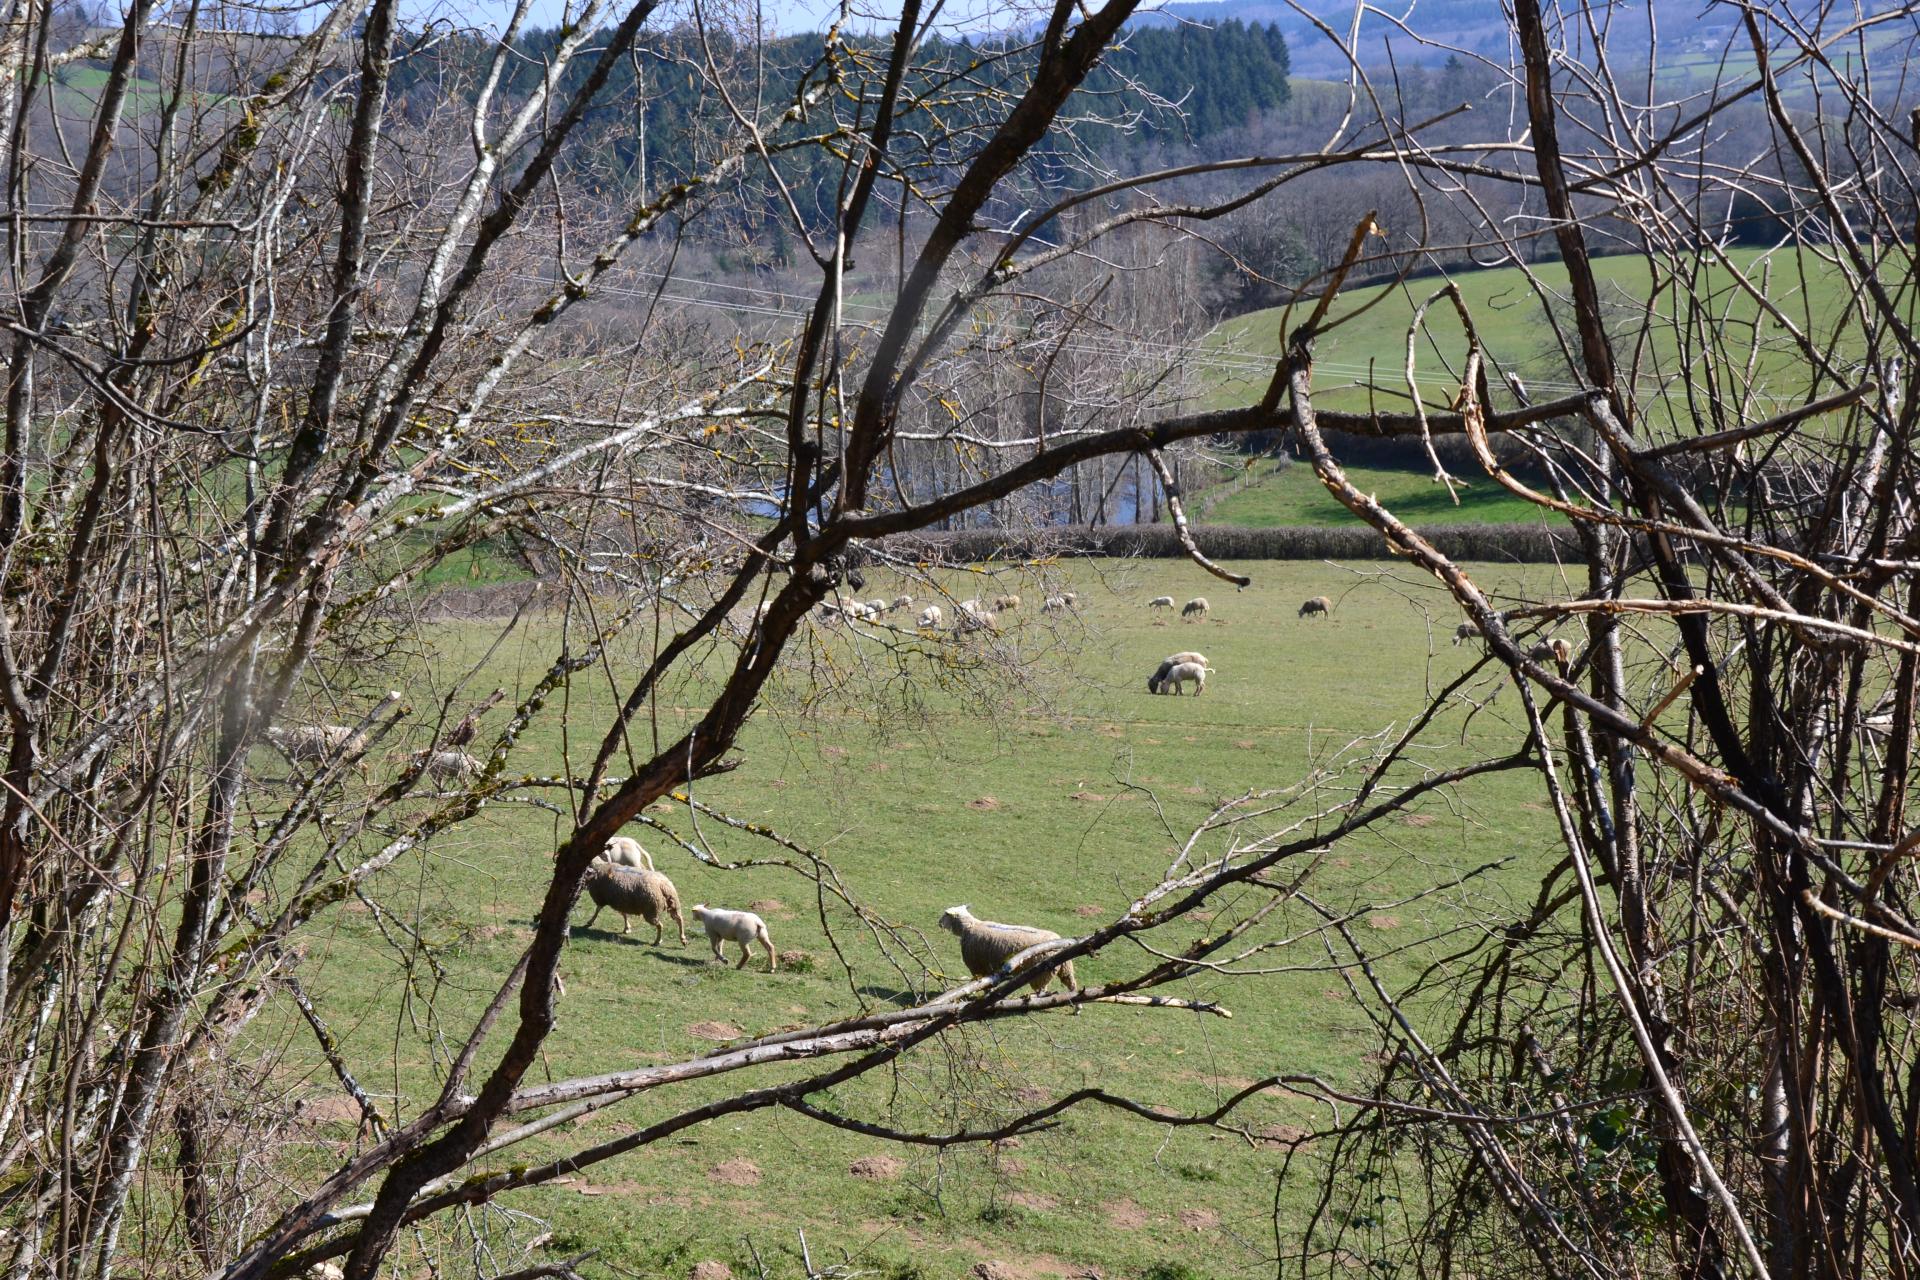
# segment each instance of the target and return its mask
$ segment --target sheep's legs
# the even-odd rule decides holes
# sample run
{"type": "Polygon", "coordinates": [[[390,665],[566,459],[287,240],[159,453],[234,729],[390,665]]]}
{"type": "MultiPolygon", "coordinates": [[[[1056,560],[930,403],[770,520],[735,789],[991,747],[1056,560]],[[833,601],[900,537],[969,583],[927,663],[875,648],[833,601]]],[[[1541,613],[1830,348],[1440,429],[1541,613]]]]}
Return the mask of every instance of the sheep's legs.
{"type": "Polygon", "coordinates": [[[714,958],[724,963],[726,959],[722,950],[722,940],[716,937],[710,939],[714,958]]]}
{"type": "Polygon", "coordinates": [[[741,969],[745,968],[750,957],[750,944],[746,941],[741,939],[742,954],[736,968],[741,969]]]}
{"type": "Polygon", "coordinates": [[[765,945],[769,959],[769,973],[775,972],[777,968],[777,955],[769,935],[763,931],[759,940],[765,945]]]}

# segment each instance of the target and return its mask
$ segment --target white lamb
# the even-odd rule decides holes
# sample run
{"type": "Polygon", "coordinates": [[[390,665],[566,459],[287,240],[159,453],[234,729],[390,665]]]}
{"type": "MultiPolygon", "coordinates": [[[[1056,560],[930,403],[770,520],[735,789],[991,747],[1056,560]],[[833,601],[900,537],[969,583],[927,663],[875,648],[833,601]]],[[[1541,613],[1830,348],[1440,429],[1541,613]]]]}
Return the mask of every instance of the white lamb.
{"type": "Polygon", "coordinates": [[[1043,600],[1042,613],[1054,613],[1066,611],[1069,607],[1068,603],[1063,596],[1050,596],[1043,600]]]}
{"type": "Polygon", "coordinates": [[[890,606],[890,610],[909,610],[915,602],[915,598],[911,595],[902,594],[894,598],[890,606]]]}
{"type": "Polygon", "coordinates": [[[695,904],[690,912],[708,935],[716,960],[726,960],[722,947],[723,942],[737,942],[743,950],[737,968],[745,968],[751,954],[750,945],[757,941],[765,947],[769,961],[769,974],[777,968],[777,956],[764,921],[756,913],[708,907],[704,904],[695,904]]]}
{"type": "Polygon", "coordinates": [[[1197,684],[1196,696],[1204,694],[1207,675],[1213,673],[1213,669],[1197,662],[1182,662],[1174,665],[1160,681],[1160,691],[1165,692],[1170,689],[1177,696],[1183,696],[1183,685],[1190,681],[1197,684]]]}
{"type": "Polygon", "coordinates": [[[1211,608],[1205,597],[1195,597],[1187,602],[1182,608],[1181,613],[1182,617],[1200,616],[1203,620],[1211,608]]]}
{"type": "Polygon", "coordinates": [[[463,749],[420,750],[409,759],[429,777],[437,781],[451,783],[463,781],[479,773],[483,763],[476,757],[464,750],[463,749]]]}
{"type": "Polygon", "coordinates": [[[1147,608],[1166,608],[1171,610],[1174,606],[1174,600],[1169,594],[1153,598],[1147,602],[1147,608]]]}
{"type": "Polygon", "coordinates": [[[981,601],[977,598],[972,598],[959,602],[957,606],[958,611],[963,614],[976,614],[982,612],[983,608],[981,601]]]}
{"type": "MultiPolygon", "coordinates": [[[[940,917],[939,926],[959,937],[964,962],[974,977],[986,977],[999,971],[1017,955],[1038,944],[1058,940],[1061,935],[1042,928],[1004,924],[978,919],[965,904],[946,909],[940,917]]],[[[1068,961],[1053,969],[1035,975],[1029,982],[1036,992],[1044,991],[1057,973],[1067,990],[1078,990],[1072,962],[1068,961]]]]}
{"type": "Polygon", "coordinates": [[[883,616],[890,608],[889,604],[885,599],[876,598],[865,602],[869,617],[876,618],[883,616]]]}
{"type": "Polygon", "coordinates": [[[1196,664],[1211,672],[1209,661],[1205,655],[1196,651],[1183,651],[1167,656],[1148,680],[1149,693],[1159,694],[1167,691],[1166,685],[1174,669],[1184,664],[1196,664]]]}
{"type": "Polygon", "coordinates": [[[1456,647],[1466,641],[1481,638],[1481,630],[1476,622],[1470,620],[1459,623],[1454,633],[1452,642],[1456,647]]]}
{"type": "Polygon", "coordinates": [[[938,628],[942,625],[944,615],[939,605],[931,605],[920,614],[917,620],[917,625],[921,628],[938,628]]]}
{"type": "Polygon", "coordinates": [[[609,839],[600,857],[613,865],[649,870],[654,870],[655,866],[650,854],[635,838],[617,835],[609,839]]]}

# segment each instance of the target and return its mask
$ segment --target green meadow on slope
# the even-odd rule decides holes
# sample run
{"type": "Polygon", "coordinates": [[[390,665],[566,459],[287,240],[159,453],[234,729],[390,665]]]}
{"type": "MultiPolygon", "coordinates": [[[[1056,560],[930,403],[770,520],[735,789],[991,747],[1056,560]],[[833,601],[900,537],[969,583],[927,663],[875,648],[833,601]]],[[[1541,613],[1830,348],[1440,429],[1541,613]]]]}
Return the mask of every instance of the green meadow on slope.
{"type": "MultiPolygon", "coordinates": [[[[1083,933],[1158,882],[1179,844],[1219,801],[1273,787],[1275,812],[1242,838],[1284,829],[1347,795],[1361,761],[1479,655],[1447,643],[1458,614],[1431,583],[1394,568],[1250,563],[1255,586],[1238,594],[1183,562],[1076,562],[1052,574],[1082,593],[1082,614],[1064,620],[1032,610],[1043,583],[948,575],[955,597],[1019,589],[1029,602],[994,643],[1033,666],[1031,681],[970,677],[933,641],[902,632],[903,659],[837,628],[812,627],[795,640],[790,674],[742,738],[739,769],[696,786],[695,798],[735,818],[770,825],[829,861],[867,909],[919,935],[897,969],[845,909],[778,861],[791,853],[668,801],[649,814],[675,836],[634,826],[684,900],[761,910],[786,960],[777,974],[714,965],[697,935],[685,950],[580,907],[563,967],[568,989],[538,1074],[551,1080],[698,1055],[721,1038],[839,1018],[964,978],[953,939],[933,927],[942,907],[965,902],[980,916],[1083,933]],[[1217,669],[1204,697],[1149,697],[1143,678],[1168,651],[1199,648],[1217,669]],[[1213,600],[1208,620],[1189,624],[1143,604],[1158,593],[1213,600]],[[1333,596],[1331,618],[1297,618],[1302,598],[1333,596]],[[761,862],[730,871],[695,859],[676,839],[726,862],[761,862]]],[[[1100,1109],[1076,1109],[1055,1128],[997,1149],[901,1147],[774,1109],[725,1118],[503,1202],[552,1225],[551,1251],[598,1248],[609,1265],[666,1276],[709,1258],[754,1275],[754,1251],[783,1267],[804,1227],[813,1254],[892,1276],[960,1277],[995,1259],[1043,1274],[1137,1275],[1182,1263],[1198,1278],[1244,1274],[1272,1250],[1279,1144],[1199,1128],[1165,1130],[1100,1109]]],[[[1209,1109],[1234,1089],[1272,1073],[1316,1074],[1336,1085],[1365,1077],[1375,1036],[1300,907],[1287,907],[1257,938],[1299,937],[1248,962],[1272,973],[1192,979],[1167,993],[1223,1002],[1234,1018],[1111,1006],[977,1030],[814,1101],[851,1117],[942,1130],[998,1124],[1038,1102],[1090,1083],[1181,1112],[1209,1109]]],[[[365,903],[331,916],[311,938],[303,975],[374,1094],[421,1106],[446,1060],[431,1028],[460,1033],[519,955],[565,819],[525,800],[563,803],[558,792],[521,791],[391,868],[365,903]],[[380,912],[390,912],[439,948],[436,973],[380,912]],[[411,984],[394,979],[396,951],[414,960],[411,984]]],[[[1509,918],[1557,847],[1527,773],[1492,774],[1327,851],[1309,880],[1316,902],[1346,912],[1389,983],[1408,981],[1424,951],[1413,942],[1449,924],[1509,918]],[[1435,891],[1470,870],[1504,857],[1511,865],[1435,891]]],[[[432,624],[408,666],[436,674],[407,689],[422,716],[469,674],[471,702],[497,683],[520,697],[552,664],[560,630],[542,619],[493,646],[499,624],[432,624]]],[[[512,756],[508,775],[544,774],[591,755],[618,693],[645,661],[654,629],[638,625],[558,696],[512,756]]],[[[710,1099],[810,1069],[801,1064],[649,1092],[484,1163],[489,1168],[536,1163],[637,1129],[710,1099]]],[[[1450,708],[1392,778],[1404,785],[1431,769],[1512,750],[1520,738],[1503,697],[1477,714],[1450,708]]],[[[638,721],[636,751],[671,737],[712,691],[720,655],[638,721]]],[[[1326,1105],[1267,1092],[1239,1116],[1252,1136],[1289,1137],[1328,1119],[1326,1105]]],[[[261,1044],[285,1036],[289,1093],[338,1093],[297,1026],[261,1021],[261,1044]]],[[[1148,942],[1167,951],[1253,907],[1257,898],[1230,892],[1148,942]]],[[[323,1118],[289,1159],[331,1165],[352,1141],[351,1122],[323,1118]]],[[[1476,580],[1516,598],[1546,590],[1551,569],[1476,566],[1476,580]]],[[[1082,981],[1111,979],[1146,959],[1135,949],[1081,961],[1082,981]]],[[[1282,1195],[1279,1231],[1296,1230],[1309,1202],[1304,1186],[1282,1195]]],[[[524,1240],[539,1228],[493,1210],[491,1227],[524,1240]]],[[[917,588],[870,580],[868,595],[917,588]]]]}
{"type": "MultiPolygon", "coordinates": [[[[1649,432],[1664,432],[1673,419],[1697,415],[1699,404],[1688,404],[1688,379],[1702,395],[1696,333],[1683,339],[1675,324],[1674,292],[1691,297],[1693,307],[1714,317],[1711,328],[1742,365],[1754,346],[1755,415],[1760,417],[1802,400],[1809,382],[1802,357],[1725,267],[1704,264],[1689,280],[1661,277],[1657,291],[1646,259],[1625,255],[1594,260],[1604,308],[1614,315],[1618,334],[1636,334],[1649,304],[1657,317],[1644,347],[1630,342],[1624,349],[1649,432]]],[[[1315,343],[1315,384],[1324,407],[1360,412],[1374,406],[1397,411],[1407,408],[1404,374],[1408,326],[1417,308],[1445,283],[1436,277],[1345,291],[1333,309],[1333,318],[1352,317],[1315,343]]],[[[1537,400],[1575,390],[1542,307],[1520,267],[1461,271],[1453,274],[1496,369],[1520,374],[1537,400]]],[[[1844,280],[1809,251],[1736,249],[1726,256],[1752,283],[1765,285],[1769,299],[1801,330],[1816,335],[1842,366],[1857,340],[1843,321],[1844,280]]],[[[1224,357],[1247,357],[1247,370],[1202,370],[1212,381],[1202,407],[1221,408],[1247,403],[1263,391],[1284,332],[1305,318],[1275,307],[1224,321],[1205,340],[1206,347],[1224,357]]],[[[1443,409],[1457,391],[1466,348],[1463,328],[1449,303],[1430,306],[1416,354],[1423,401],[1443,409]]],[[[1564,295],[1567,274],[1558,262],[1530,268],[1549,292],[1564,295]]]]}

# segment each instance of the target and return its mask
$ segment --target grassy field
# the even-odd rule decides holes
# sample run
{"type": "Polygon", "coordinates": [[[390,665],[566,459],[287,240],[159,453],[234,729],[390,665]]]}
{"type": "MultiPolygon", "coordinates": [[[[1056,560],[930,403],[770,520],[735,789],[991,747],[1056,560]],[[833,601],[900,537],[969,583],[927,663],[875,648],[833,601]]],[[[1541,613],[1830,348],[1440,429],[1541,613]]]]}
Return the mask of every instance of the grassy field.
{"type": "MultiPolygon", "coordinates": [[[[1535,523],[1543,519],[1541,509],[1511,494],[1483,475],[1459,476],[1458,503],[1445,486],[1435,483],[1430,474],[1383,467],[1348,466],[1344,469],[1357,487],[1376,496],[1400,517],[1416,525],[1535,523]]],[[[1247,483],[1210,502],[1201,523],[1245,527],[1316,526],[1357,523],[1359,519],[1338,502],[1316,478],[1311,466],[1297,463],[1278,467],[1268,462],[1247,483]]]]}
{"type": "MultiPolygon", "coordinates": [[[[1407,327],[1417,306],[1445,282],[1437,278],[1346,291],[1333,313],[1355,319],[1330,331],[1316,344],[1316,384],[1325,407],[1360,411],[1373,405],[1396,410],[1405,408],[1404,381],[1407,327]]],[[[1539,399],[1574,390],[1541,306],[1518,267],[1455,274],[1484,343],[1500,369],[1519,372],[1539,399]]],[[[1687,293],[1716,318],[1714,327],[1744,364],[1747,342],[1758,343],[1754,381],[1765,391],[1756,408],[1763,414],[1802,398],[1807,383],[1803,362],[1770,319],[1758,323],[1757,307],[1735,284],[1731,273],[1716,266],[1683,283],[1687,293]]],[[[1847,302],[1842,280],[1815,257],[1782,250],[1764,258],[1759,250],[1741,249],[1727,255],[1751,280],[1769,276],[1769,295],[1801,329],[1819,335],[1844,363],[1852,337],[1839,319],[1847,302]]],[[[1244,404],[1264,390],[1283,332],[1305,318],[1275,307],[1222,322],[1205,341],[1223,355],[1256,357],[1247,373],[1217,371],[1203,407],[1221,408],[1244,404]]],[[[1634,383],[1651,431],[1664,430],[1668,415],[1687,413],[1679,390],[1696,371],[1682,361],[1675,332],[1656,324],[1648,344],[1637,352],[1634,383]]],[[[1424,400],[1441,409],[1456,391],[1465,348],[1464,331],[1444,301],[1428,311],[1427,334],[1417,351],[1424,400]]],[[[1593,262],[1611,324],[1621,334],[1635,331],[1652,292],[1647,262],[1622,255],[1593,262]]],[[[1564,295],[1567,274],[1558,263],[1542,263],[1532,269],[1548,289],[1564,295]]],[[[1651,305],[1671,326],[1671,281],[1651,305]]]]}
{"type": "MultiPolygon", "coordinates": [[[[1074,564],[1085,612],[1068,624],[1026,613],[998,642],[1035,663],[1034,683],[979,680],[933,688],[937,662],[819,631],[796,650],[793,675],[744,737],[739,770],[700,786],[699,799],[739,818],[770,824],[832,861],[858,898],[887,919],[926,931],[927,990],[960,974],[954,940],[932,927],[942,907],[967,901],[979,915],[1081,932],[1157,882],[1177,842],[1219,800],[1325,771],[1318,791],[1291,799],[1276,828],[1339,791],[1343,747],[1408,717],[1475,655],[1445,643],[1456,617],[1443,596],[1407,575],[1280,563],[1249,564],[1256,585],[1238,595],[1183,563],[1074,564]],[[1218,670],[1204,698],[1148,697],[1142,679],[1162,655],[1199,647],[1218,670]],[[1215,600],[1209,620],[1184,624],[1142,604],[1160,592],[1215,600]],[[1324,592],[1337,600],[1331,619],[1296,619],[1300,599],[1324,592]]],[[[890,1276],[959,1277],[986,1260],[1029,1274],[1141,1275],[1162,1262],[1198,1277],[1240,1275],[1271,1249],[1277,1148],[1199,1129],[1166,1131],[1086,1110],[1055,1130],[999,1150],[900,1148],[777,1111],[717,1122],[508,1203],[553,1225],[552,1250],[598,1247],[609,1265],[666,1276],[710,1258],[752,1275],[754,1248],[783,1268],[804,1226],[816,1259],[841,1256],[890,1276]]],[[[1365,1076],[1372,1033],[1312,937],[1259,959],[1301,971],[1191,981],[1179,994],[1225,1001],[1233,1020],[1113,1007],[975,1033],[890,1074],[835,1092],[828,1104],[854,1116],[944,1127],[987,1124],[1066,1089],[1093,1083],[1182,1111],[1208,1107],[1232,1088],[1271,1072],[1313,1072],[1339,1082],[1365,1076]]],[[[639,827],[684,899],[761,909],[788,961],[776,975],[714,966],[698,946],[657,948],[609,923],[576,930],[564,966],[570,989],[541,1068],[552,1079],[696,1055],[721,1037],[832,1018],[899,999],[904,982],[838,907],[824,915],[856,973],[838,971],[810,881],[777,866],[721,871],[639,827]]],[[[392,950],[406,939],[360,903],[331,919],[302,970],[372,1091],[420,1104],[445,1056],[432,1027],[462,1028],[518,954],[562,821],[528,805],[503,803],[389,872],[372,898],[440,948],[438,977],[419,964],[412,987],[392,980],[392,950]]],[[[1393,951],[1435,922],[1506,913],[1553,850],[1553,834],[1522,776],[1498,775],[1331,852],[1312,879],[1320,901],[1361,916],[1390,981],[1406,978],[1414,957],[1393,951]],[[1501,855],[1514,867],[1415,903],[1385,906],[1501,855]]],[[[553,660],[558,629],[542,621],[493,648],[497,625],[438,624],[415,656],[414,706],[431,707],[459,675],[522,694],[553,660]]],[[[543,773],[592,750],[617,686],[637,669],[650,634],[618,643],[607,667],[583,672],[516,751],[512,772],[543,773]]],[[[650,1123],[745,1082],[741,1076],[644,1095],[502,1158],[531,1163],[650,1123]]],[[[1401,777],[1512,746],[1516,734],[1499,705],[1471,719],[1449,711],[1401,777]]],[[[653,817],[723,861],[786,856],[768,843],[664,803],[653,817]]],[[[324,1093],[330,1082],[296,1027],[262,1022],[259,1036],[293,1045],[288,1090],[324,1093]]],[[[1243,1114],[1251,1130],[1284,1133],[1325,1115],[1297,1098],[1263,1094],[1243,1114]]],[[[711,688],[704,675],[666,694],[640,729],[670,735],[711,688]]],[[[321,1107],[305,1158],[329,1164],[352,1138],[341,1110],[321,1107]]],[[[1546,586],[1545,569],[1484,568],[1483,582],[1520,596],[1546,586]]],[[[1139,962],[1135,954],[1082,961],[1082,980],[1109,978],[1139,962]]],[[[1175,948],[1206,924],[1191,920],[1155,942],[1175,948]]],[[[958,594],[1006,588],[957,575],[958,594]]],[[[1304,1206],[1292,1191],[1283,1198],[1281,1230],[1304,1206]]],[[[1232,897],[1213,904],[1224,920],[1250,905],[1232,897]]]]}

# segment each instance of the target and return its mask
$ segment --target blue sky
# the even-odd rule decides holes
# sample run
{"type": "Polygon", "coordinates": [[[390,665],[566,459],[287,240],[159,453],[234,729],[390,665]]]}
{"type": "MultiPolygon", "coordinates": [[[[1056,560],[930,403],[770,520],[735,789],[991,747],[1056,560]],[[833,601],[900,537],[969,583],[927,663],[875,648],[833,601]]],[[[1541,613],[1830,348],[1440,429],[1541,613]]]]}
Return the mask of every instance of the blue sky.
{"type": "MultiPolygon", "coordinates": [[[[761,20],[776,34],[825,29],[839,15],[837,0],[700,0],[706,12],[743,22],[758,10],[761,20]]],[[[948,0],[940,8],[942,25],[956,31],[980,32],[1030,24],[1043,7],[1034,0],[948,0]]],[[[423,14],[442,17],[461,23],[497,29],[511,12],[512,5],[501,0],[486,0],[476,3],[453,0],[431,0],[420,7],[423,14]]],[[[900,5],[883,0],[851,0],[855,29],[870,29],[896,21],[900,5]]],[[[568,0],[534,0],[533,21],[545,27],[557,24],[565,13],[568,0]]],[[[668,0],[671,16],[664,11],[659,17],[667,24],[692,13],[692,0],[668,0]]]]}

